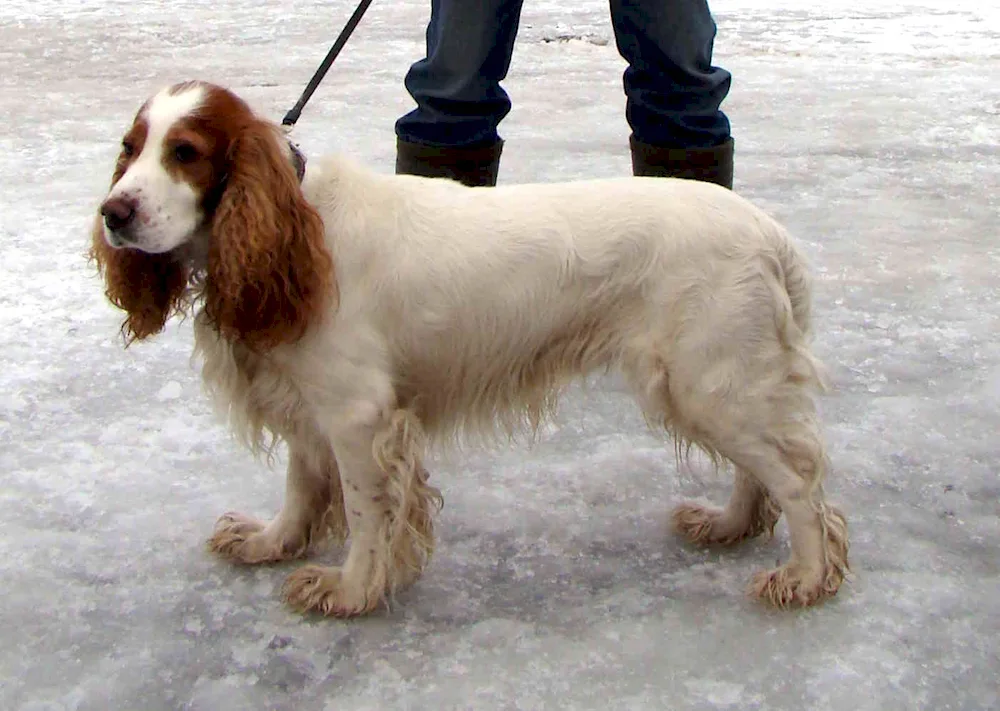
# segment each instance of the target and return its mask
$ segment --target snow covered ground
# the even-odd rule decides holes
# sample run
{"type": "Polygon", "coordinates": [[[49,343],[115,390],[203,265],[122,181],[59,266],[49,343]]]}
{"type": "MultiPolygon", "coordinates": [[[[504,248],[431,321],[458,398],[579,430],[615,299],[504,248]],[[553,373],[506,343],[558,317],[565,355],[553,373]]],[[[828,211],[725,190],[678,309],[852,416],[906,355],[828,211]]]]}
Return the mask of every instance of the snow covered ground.
{"type": "MultiPolygon", "coordinates": [[[[855,578],[832,603],[806,612],[773,613],[742,594],[751,573],[787,555],[787,533],[725,553],[688,548],[668,533],[666,513],[682,497],[726,498],[729,483],[695,467],[676,470],[669,444],[648,432],[614,379],[569,399],[558,422],[538,446],[441,459],[432,468],[445,496],[438,553],[421,581],[390,612],[355,621],[304,619],[283,608],[277,593],[288,567],[237,569],[209,557],[203,545],[217,515],[231,508],[268,515],[280,505],[283,471],[256,464],[212,416],[190,357],[190,324],[174,324],[159,339],[123,351],[117,338],[118,322],[84,256],[89,220],[106,185],[121,132],[142,100],[162,83],[197,76],[229,85],[277,120],[290,107],[354,7],[350,2],[6,0],[0,9],[0,708],[5,709],[837,709],[995,709],[1000,707],[1000,93],[1000,13],[990,1],[717,0],[717,61],[735,74],[728,109],[737,141],[736,188],[772,211],[804,240],[817,271],[817,348],[832,370],[836,390],[822,402],[834,467],[827,490],[849,513],[855,578]]],[[[506,124],[502,182],[549,181],[629,172],[618,57],[602,0],[527,0],[508,88],[516,105],[506,124]]],[[[410,107],[401,77],[421,52],[426,0],[377,1],[301,119],[295,135],[308,153],[345,150],[386,172],[392,171],[394,118],[410,107]]]]}

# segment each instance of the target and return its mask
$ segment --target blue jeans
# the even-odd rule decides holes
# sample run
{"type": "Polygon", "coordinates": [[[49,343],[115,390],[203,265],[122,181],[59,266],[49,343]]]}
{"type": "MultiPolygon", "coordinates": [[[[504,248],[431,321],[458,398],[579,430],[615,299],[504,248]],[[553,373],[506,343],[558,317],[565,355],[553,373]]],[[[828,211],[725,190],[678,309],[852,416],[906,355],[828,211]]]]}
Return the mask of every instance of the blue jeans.
{"type": "MultiPolygon", "coordinates": [[[[712,147],[727,141],[730,135],[729,120],[719,108],[730,88],[731,74],[710,64],[716,27],[706,0],[610,0],[612,24],[619,52],[629,65],[623,76],[627,120],[635,137],[646,144],[682,148],[712,147]]],[[[512,106],[500,83],[508,72],[523,0],[432,0],[431,18],[426,31],[427,57],[413,64],[405,78],[405,86],[418,107],[396,121],[396,136],[408,142],[450,147],[469,147],[493,144],[499,140],[497,128],[512,106]]]]}

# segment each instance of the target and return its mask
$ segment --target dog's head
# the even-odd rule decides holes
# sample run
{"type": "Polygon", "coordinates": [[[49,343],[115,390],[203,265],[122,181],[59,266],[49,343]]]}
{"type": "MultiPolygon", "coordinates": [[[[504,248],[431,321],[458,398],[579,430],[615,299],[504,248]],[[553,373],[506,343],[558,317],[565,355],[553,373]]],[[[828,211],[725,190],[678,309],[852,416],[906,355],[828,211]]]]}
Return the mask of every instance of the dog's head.
{"type": "Polygon", "coordinates": [[[274,125],[257,117],[243,100],[224,88],[202,82],[186,82],[163,89],[144,103],[124,136],[111,187],[95,218],[91,252],[105,278],[108,298],[128,314],[122,329],[127,340],[141,339],[160,331],[171,314],[184,307],[192,278],[199,275],[206,314],[223,336],[256,347],[268,347],[299,338],[328,301],[334,289],[331,259],[325,247],[322,219],[301,193],[298,157],[274,125]]]}

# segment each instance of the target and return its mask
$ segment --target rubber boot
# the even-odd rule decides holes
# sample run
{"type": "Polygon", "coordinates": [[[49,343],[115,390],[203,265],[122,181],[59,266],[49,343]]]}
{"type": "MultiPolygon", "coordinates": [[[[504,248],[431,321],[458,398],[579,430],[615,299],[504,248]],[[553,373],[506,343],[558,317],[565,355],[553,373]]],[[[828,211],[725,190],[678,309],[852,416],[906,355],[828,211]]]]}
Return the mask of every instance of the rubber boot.
{"type": "Polygon", "coordinates": [[[443,147],[411,143],[398,138],[395,170],[396,174],[405,174],[422,176],[451,178],[471,187],[495,187],[503,144],[502,140],[490,145],[468,148],[443,147]]]}
{"type": "Polygon", "coordinates": [[[633,171],[633,175],[651,177],[671,177],[691,179],[714,183],[732,190],[733,180],[733,167],[734,141],[730,137],[725,143],[709,148],[675,148],[655,146],[641,142],[632,135],[630,141],[633,171]]]}

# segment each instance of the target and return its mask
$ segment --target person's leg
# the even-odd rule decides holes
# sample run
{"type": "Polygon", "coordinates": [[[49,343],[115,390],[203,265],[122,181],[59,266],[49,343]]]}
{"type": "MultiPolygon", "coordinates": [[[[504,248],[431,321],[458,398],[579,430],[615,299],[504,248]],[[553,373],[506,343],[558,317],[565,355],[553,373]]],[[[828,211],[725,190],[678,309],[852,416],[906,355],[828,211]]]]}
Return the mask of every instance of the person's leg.
{"type": "Polygon", "coordinates": [[[495,183],[502,143],[496,128],[511,109],[511,100],[499,84],[507,74],[518,27],[522,0],[432,0],[431,17],[426,31],[427,56],[412,65],[405,78],[405,85],[418,107],[397,120],[395,127],[397,142],[396,173],[452,177],[471,185],[491,185],[495,183]]]}
{"type": "Polygon", "coordinates": [[[618,50],[629,65],[624,74],[624,89],[627,97],[626,116],[632,131],[630,138],[634,174],[692,178],[732,186],[732,165],[733,145],[728,117],[719,109],[730,88],[731,76],[726,70],[712,65],[712,53],[716,27],[706,0],[610,0],[612,19],[618,50]]]}

